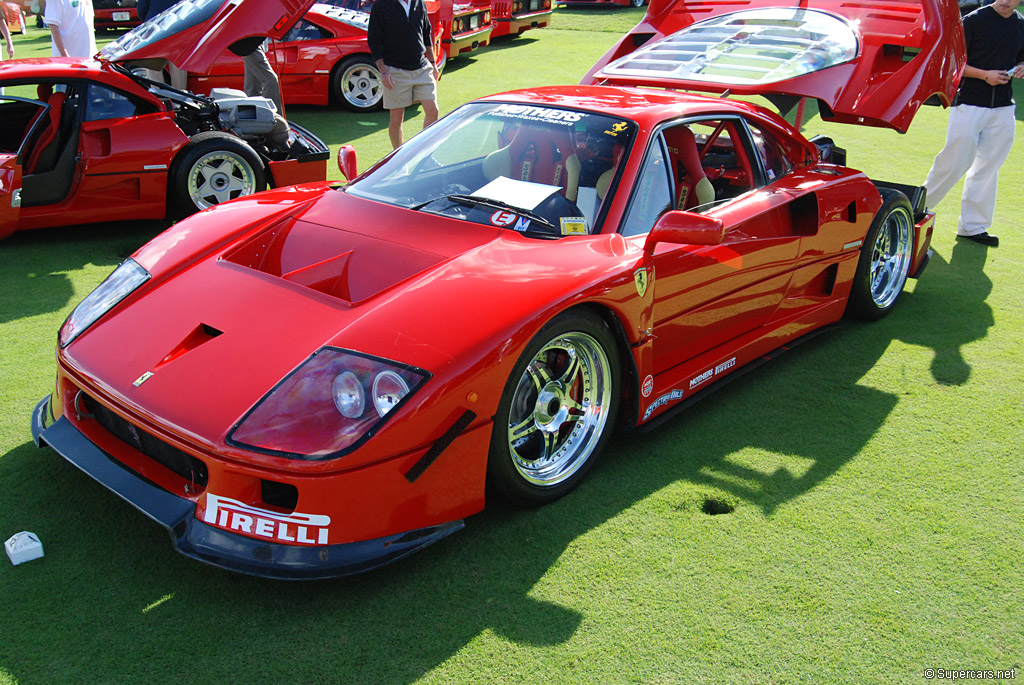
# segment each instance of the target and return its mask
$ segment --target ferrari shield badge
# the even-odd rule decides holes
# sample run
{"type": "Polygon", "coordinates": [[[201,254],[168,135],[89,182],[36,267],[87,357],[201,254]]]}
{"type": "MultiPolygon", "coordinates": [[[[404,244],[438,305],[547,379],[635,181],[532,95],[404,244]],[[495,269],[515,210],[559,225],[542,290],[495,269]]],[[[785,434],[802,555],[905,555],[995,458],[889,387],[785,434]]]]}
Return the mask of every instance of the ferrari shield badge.
{"type": "Polygon", "coordinates": [[[640,268],[634,272],[634,281],[639,297],[643,298],[648,288],[649,282],[648,272],[646,268],[640,268]]]}

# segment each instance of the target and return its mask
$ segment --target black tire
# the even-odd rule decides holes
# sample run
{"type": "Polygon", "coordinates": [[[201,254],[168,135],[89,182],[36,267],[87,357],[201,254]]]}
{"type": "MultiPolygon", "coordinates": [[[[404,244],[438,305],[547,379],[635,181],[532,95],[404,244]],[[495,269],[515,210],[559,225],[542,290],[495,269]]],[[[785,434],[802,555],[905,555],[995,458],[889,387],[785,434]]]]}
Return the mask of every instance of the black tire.
{"type": "Polygon", "coordinates": [[[913,212],[909,202],[904,194],[896,190],[879,188],[883,203],[875,216],[860,249],[860,255],[846,312],[850,316],[864,320],[877,320],[883,317],[895,306],[909,275],[915,242],[913,212]]]}
{"type": "Polygon", "coordinates": [[[230,134],[215,131],[199,133],[180,151],[173,164],[169,176],[169,215],[174,216],[185,216],[214,205],[263,190],[266,183],[263,163],[257,153],[244,141],[230,134]]]}
{"type": "Polygon", "coordinates": [[[331,78],[331,96],[345,108],[355,112],[368,112],[382,109],[383,87],[380,73],[375,63],[367,56],[353,56],[342,61],[334,68],[331,78]]]}
{"type": "Polygon", "coordinates": [[[595,315],[583,310],[560,315],[544,326],[524,350],[505,386],[494,423],[487,467],[488,489],[513,505],[528,507],[540,506],[564,496],[580,483],[608,442],[618,412],[621,373],[617,346],[608,325],[595,315]]]}

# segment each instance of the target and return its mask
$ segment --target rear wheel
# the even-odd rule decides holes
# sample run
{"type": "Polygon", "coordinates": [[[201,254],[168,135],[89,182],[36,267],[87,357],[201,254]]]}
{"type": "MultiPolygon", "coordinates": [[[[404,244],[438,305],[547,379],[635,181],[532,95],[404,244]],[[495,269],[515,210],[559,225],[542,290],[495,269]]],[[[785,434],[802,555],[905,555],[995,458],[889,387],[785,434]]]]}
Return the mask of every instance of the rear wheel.
{"type": "Polygon", "coordinates": [[[258,155],[248,144],[232,135],[221,132],[205,132],[196,135],[180,153],[171,169],[169,194],[172,214],[187,215],[214,205],[263,190],[265,186],[263,165],[258,155]]]}
{"type": "Polygon", "coordinates": [[[376,65],[367,57],[350,57],[339,64],[333,72],[331,83],[333,97],[347,109],[357,112],[366,112],[380,109],[382,105],[383,88],[381,75],[376,65]]]}
{"type": "Polygon", "coordinates": [[[903,290],[909,274],[915,241],[913,215],[909,202],[904,194],[896,190],[881,188],[880,192],[883,202],[872,223],[861,247],[859,260],[846,312],[863,320],[878,320],[892,309],[903,290]]]}
{"type": "Polygon", "coordinates": [[[488,463],[488,483],[491,489],[513,504],[524,506],[539,506],[563,496],[578,485],[608,441],[619,400],[620,370],[616,345],[608,326],[597,316],[582,311],[559,316],[543,328],[529,344],[517,363],[506,385],[495,420],[488,463]]]}

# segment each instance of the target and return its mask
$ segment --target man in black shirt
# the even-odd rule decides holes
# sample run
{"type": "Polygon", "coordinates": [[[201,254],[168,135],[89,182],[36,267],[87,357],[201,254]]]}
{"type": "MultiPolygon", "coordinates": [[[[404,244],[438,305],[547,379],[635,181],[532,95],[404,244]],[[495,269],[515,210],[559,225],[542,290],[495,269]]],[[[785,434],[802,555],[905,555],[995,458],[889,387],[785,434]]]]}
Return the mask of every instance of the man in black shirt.
{"type": "Polygon", "coordinates": [[[946,143],[936,158],[925,182],[928,205],[937,205],[950,189],[966,174],[957,233],[958,237],[995,247],[999,238],[988,233],[994,214],[999,169],[1008,156],[1014,137],[1015,115],[1011,78],[1024,78],[1024,19],[1015,10],[1022,0],[996,0],[991,5],[983,6],[963,18],[967,56],[967,64],[950,114],[946,143]]]}
{"type": "Polygon", "coordinates": [[[424,128],[432,124],[439,117],[436,101],[436,83],[439,75],[435,62],[430,25],[423,0],[375,0],[370,12],[367,37],[371,55],[381,74],[383,89],[383,106],[390,111],[389,134],[392,145],[396,148],[403,143],[402,126],[406,107],[416,102],[420,102],[424,110],[424,128]]]}

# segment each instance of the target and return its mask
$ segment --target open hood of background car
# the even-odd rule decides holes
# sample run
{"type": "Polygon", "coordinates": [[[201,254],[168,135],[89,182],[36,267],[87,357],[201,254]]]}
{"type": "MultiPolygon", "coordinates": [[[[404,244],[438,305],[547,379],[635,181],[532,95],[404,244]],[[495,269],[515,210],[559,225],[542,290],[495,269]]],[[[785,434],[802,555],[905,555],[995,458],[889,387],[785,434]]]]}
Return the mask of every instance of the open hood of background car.
{"type": "Polygon", "coordinates": [[[803,0],[781,8],[777,0],[736,0],[704,2],[700,0],[652,0],[645,19],[600,59],[582,82],[663,87],[766,96],[784,111],[804,97],[817,99],[823,118],[835,121],[889,127],[905,132],[918,108],[932,96],[948,107],[966,62],[962,28],[957,0],[803,0]]]}
{"type": "Polygon", "coordinates": [[[99,53],[99,58],[113,62],[136,60],[166,59],[183,70],[206,74],[218,56],[228,49],[242,55],[250,53],[264,37],[281,38],[302,16],[315,0],[180,0],[178,3],[105,46],[99,53]]]}

